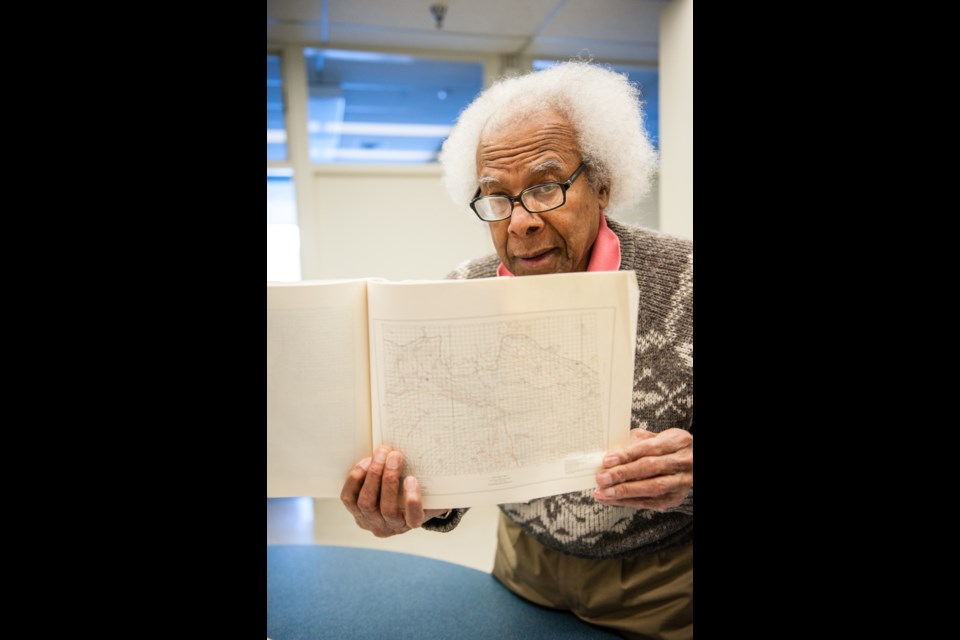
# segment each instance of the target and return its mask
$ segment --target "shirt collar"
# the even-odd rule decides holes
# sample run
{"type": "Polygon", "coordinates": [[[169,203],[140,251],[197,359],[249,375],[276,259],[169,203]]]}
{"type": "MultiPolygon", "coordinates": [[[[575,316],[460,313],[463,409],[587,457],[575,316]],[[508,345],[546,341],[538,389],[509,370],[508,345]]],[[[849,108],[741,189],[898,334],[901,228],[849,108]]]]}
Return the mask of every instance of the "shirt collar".
{"type": "MultiPolygon", "coordinates": [[[[619,238],[608,226],[605,219],[605,215],[601,212],[598,233],[592,249],[587,271],[613,271],[619,269],[621,262],[621,250],[619,238]]],[[[514,277],[501,262],[497,271],[498,276],[514,277]]]]}

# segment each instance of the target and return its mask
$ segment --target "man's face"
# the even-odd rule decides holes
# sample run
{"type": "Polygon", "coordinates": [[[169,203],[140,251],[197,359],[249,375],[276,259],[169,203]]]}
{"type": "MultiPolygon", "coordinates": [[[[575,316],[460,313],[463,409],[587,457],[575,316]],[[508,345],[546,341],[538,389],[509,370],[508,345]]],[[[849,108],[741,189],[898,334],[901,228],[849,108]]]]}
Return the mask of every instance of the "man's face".
{"type": "MultiPolygon", "coordinates": [[[[600,211],[608,202],[607,188],[593,189],[584,170],[567,191],[565,204],[559,208],[539,214],[531,214],[516,202],[511,218],[488,223],[496,250],[505,267],[516,276],[565,272],[586,271],[589,262],[590,252],[598,232],[600,211]]],[[[565,182],[581,163],[572,127],[562,115],[551,111],[534,116],[504,132],[485,132],[481,137],[477,155],[477,168],[482,195],[516,195],[525,188],[547,181],[565,182]]]]}

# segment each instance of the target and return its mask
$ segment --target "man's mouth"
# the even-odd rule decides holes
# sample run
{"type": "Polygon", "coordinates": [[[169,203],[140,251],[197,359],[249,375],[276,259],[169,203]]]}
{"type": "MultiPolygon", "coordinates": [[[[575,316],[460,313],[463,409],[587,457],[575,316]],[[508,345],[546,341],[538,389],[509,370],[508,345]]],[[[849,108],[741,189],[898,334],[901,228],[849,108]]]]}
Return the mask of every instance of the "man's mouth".
{"type": "Polygon", "coordinates": [[[523,255],[517,254],[516,258],[526,265],[536,265],[542,262],[552,253],[553,249],[546,249],[541,251],[531,252],[523,255]]]}

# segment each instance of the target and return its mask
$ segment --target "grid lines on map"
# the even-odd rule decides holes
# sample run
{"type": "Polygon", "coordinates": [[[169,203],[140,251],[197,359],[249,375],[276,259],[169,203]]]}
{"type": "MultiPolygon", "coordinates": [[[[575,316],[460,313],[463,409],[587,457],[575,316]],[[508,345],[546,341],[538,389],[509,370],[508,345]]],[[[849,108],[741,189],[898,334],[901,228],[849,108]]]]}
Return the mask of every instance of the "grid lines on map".
{"type": "Polygon", "coordinates": [[[495,470],[516,469],[557,460],[564,452],[602,450],[605,446],[597,336],[598,312],[581,310],[564,313],[527,314],[453,323],[379,321],[383,367],[381,426],[384,441],[406,453],[407,473],[418,476],[487,474],[495,470]]]}

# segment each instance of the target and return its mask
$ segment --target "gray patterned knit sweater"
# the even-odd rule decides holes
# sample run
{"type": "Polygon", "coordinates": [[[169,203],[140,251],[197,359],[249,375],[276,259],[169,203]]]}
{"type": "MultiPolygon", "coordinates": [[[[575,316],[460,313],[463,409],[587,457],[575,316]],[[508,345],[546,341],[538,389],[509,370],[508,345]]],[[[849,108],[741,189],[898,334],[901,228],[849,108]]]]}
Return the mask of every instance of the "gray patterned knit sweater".
{"type": "MultiPolygon", "coordinates": [[[[692,242],[607,218],[610,229],[619,237],[621,245],[621,270],[635,270],[638,282],[640,301],[631,425],[631,429],[642,428],[656,432],[675,426],[692,431],[693,398],[692,273],[693,265],[692,242]]],[[[666,512],[607,506],[597,503],[589,489],[518,503],[500,505],[501,510],[529,534],[546,546],[570,555],[595,558],[615,558],[637,556],[691,542],[693,538],[693,489],[681,505],[666,512]]],[[[495,254],[464,263],[447,277],[458,279],[495,277],[500,258],[495,254]]],[[[446,519],[432,519],[422,526],[428,530],[449,531],[456,527],[467,509],[454,509],[446,519]]]]}

